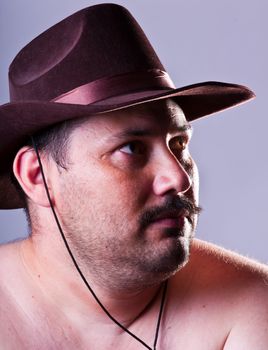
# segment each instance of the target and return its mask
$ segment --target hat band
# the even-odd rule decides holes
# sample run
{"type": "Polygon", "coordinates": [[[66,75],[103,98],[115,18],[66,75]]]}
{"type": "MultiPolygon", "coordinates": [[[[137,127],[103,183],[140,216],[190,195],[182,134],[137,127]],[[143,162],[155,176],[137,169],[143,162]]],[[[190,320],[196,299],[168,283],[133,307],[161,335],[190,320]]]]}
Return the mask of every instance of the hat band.
{"type": "Polygon", "coordinates": [[[127,94],[133,92],[139,92],[149,90],[175,89],[175,87],[169,75],[164,71],[157,69],[153,69],[142,72],[134,72],[110,77],[99,79],[89,83],[80,86],[53,99],[52,102],[86,105],[112,97],[127,94]]]}

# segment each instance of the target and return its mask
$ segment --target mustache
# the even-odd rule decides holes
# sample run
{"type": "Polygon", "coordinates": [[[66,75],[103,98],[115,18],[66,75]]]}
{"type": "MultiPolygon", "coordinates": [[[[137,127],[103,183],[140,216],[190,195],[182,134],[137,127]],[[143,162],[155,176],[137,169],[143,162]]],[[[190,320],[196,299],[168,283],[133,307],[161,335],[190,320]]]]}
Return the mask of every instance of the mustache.
{"type": "Polygon", "coordinates": [[[193,225],[193,215],[199,215],[202,210],[202,208],[194,203],[194,201],[186,197],[181,197],[177,196],[175,197],[168,198],[164,204],[160,206],[156,206],[149,209],[142,214],[140,218],[140,225],[141,229],[145,228],[151,223],[160,218],[164,216],[169,216],[178,217],[182,215],[186,216],[193,225]]]}

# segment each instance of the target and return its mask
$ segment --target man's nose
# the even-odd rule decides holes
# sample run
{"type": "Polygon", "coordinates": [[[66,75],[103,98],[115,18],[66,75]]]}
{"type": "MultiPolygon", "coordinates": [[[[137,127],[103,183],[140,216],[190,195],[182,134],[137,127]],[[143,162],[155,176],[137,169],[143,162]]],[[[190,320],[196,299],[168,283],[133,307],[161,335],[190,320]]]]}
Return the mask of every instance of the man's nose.
{"type": "Polygon", "coordinates": [[[171,192],[176,193],[183,193],[187,192],[192,185],[192,181],[189,175],[184,168],[178,159],[168,150],[163,154],[157,158],[157,162],[154,180],[153,183],[153,190],[156,195],[164,195],[171,192]]]}

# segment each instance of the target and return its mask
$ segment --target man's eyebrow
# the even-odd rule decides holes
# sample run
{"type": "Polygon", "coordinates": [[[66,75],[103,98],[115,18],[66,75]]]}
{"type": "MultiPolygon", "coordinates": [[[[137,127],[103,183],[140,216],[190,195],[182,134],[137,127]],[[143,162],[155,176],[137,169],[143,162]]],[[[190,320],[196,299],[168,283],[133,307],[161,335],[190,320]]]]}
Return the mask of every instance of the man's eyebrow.
{"type": "MultiPolygon", "coordinates": [[[[110,136],[113,140],[115,138],[117,139],[124,138],[132,136],[154,136],[158,134],[159,132],[151,128],[147,127],[142,128],[140,127],[132,127],[110,136]]],[[[173,126],[172,128],[172,132],[181,132],[192,131],[192,127],[190,124],[186,124],[182,126],[173,126]]]]}
{"type": "Polygon", "coordinates": [[[193,130],[193,128],[190,123],[186,123],[186,124],[179,126],[175,124],[172,125],[169,131],[170,134],[189,133],[191,137],[193,130]]]}
{"type": "Polygon", "coordinates": [[[183,126],[174,126],[174,131],[181,132],[191,131],[190,132],[194,129],[193,128],[190,123],[186,123],[188,124],[184,124],[183,126]]]}

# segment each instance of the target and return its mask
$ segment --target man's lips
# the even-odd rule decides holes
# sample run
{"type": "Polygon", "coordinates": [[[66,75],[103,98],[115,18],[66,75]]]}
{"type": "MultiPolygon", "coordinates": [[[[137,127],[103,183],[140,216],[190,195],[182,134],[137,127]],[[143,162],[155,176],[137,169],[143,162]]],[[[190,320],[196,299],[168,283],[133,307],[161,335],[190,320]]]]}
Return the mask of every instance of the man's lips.
{"type": "Polygon", "coordinates": [[[164,227],[179,228],[181,229],[184,225],[185,221],[185,219],[187,215],[186,211],[182,210],[178,213],[179,212],[175,212],[163,213],[159,215],[152,220],[151,221],[149,225],[164,227]]]}
{"type": "Polygon", "coordinates": [[[180,228],[182,228],[184,224],[185,217],[181,216],[176,218],[172,217],[160,218],[155,220],[150,223],[150,225],[162,227],[180,228]]]}

